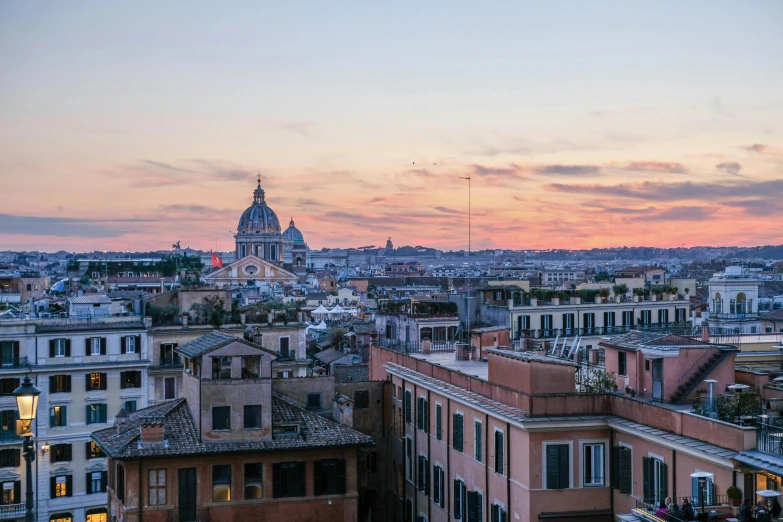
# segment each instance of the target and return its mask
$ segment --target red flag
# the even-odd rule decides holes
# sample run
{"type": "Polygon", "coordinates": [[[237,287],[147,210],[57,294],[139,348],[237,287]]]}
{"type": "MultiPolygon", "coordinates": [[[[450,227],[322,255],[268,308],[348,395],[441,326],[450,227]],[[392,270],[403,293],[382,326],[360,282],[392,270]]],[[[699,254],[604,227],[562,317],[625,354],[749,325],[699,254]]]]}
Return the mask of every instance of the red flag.
{"type": "Polygon", "coordinates": [[[223,262],[221,258],[213,252],[212,255],[212,265],[213,267],[222,268],[223,266],[223,262]]]}

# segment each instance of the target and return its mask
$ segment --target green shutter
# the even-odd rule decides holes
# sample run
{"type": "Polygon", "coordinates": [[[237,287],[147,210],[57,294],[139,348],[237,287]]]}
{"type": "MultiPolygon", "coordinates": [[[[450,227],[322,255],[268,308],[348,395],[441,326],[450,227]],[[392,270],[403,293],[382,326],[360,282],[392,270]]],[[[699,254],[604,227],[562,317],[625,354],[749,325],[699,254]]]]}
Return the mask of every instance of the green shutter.
{"type": "Polygon", "coordinates": [[[495,471],[500,474],[504,474],[504,434],[499,431],[495,431],[495,471]]]}
{"type": "Polygon", "coordinates": [[[423,400],[423,430],[425,433],[429,433],[429,404],[427,400],[423,400]]]}
{"type": "Polygon", "coordinates": [[[620,449],[619,478],[619,489],[622,494],[632,494],[632,453],[630,449],[623,447],[620,449]]]}
{"type": "Polygon", "coordinates": [[[460,481],[454,479],[454,487],[453,514],[455,519],[461,519],[461,501],[460,503],[461,488],[460,481]]]}
{"type": "Polygon", "coordinates": [[[455,450],[462,452],[463,450],[463,419],[462,415],[458,414],[453,414],[453,438],[452,445],[455,450]]]}
{"type": "Polygon", "coordinates": [[[442,440],[442,405],[436,405],[436,436],[437,440],[442,440]]]}
{"type": "Polygon", "coordinates": [[[482,462],[483,458],[482,445],[482,424],[476,421],[474,424],[474,429],[475,457],[478,462],[482,462]]]}
{"type": "Polygon", "coordinates": [[[668,467],[665,463],[661,463],[661,470],[662,478],[658,498],[663,499],[667,498],[668,494],[668,467]]]}
{"type": "Polygon", "coordinates": [[[404,396],[404,410],[405,420],[407,424],[412,422],[411,416],[412,402],[411,395],[410,391],[406,390],[404,396]]]}
{"type": "Polygon", "coordinates": [[[467,493],[467,522],[479,522],[478,514],[479,496],[477,491],[471,491],[467,493]]]}
{"type": "Polygon", "coordinates": [[[319,495],[323,494],[324,485],[323,482],[323,469],[322,461],[314,461],[314,495],[319,495]]]}
{"type": "Polygon", "coordinates": [[[558,462],[559,468],[558,477],[559,475],[559,485],[560,489],[566,489],[570,488],[570,471],[569,446],[564,444],[558,446],[559,452],[558,462]]]}
{"type": "Polygon", "coordinates": [[[619,489],[620,461],[621,446],[612,446],[611,461],[611,473],[610,484],[613,489],[619,489]]]}
{"type": "Polygon", "coordinates": [[[559,472],[558,460],[559,456],[559,447],[556,445],[548,445],[546,448],[546,480],[545,489],[559,489],[559,480],[558,476],[559,472]]]}
{"type": "Polygon", "coordinates": [[[653,483],[652,476],[653,470],[652,459],[649,457],[643,457],[643,501],[648,504],[654,500],[653,490],[653,483]]]}

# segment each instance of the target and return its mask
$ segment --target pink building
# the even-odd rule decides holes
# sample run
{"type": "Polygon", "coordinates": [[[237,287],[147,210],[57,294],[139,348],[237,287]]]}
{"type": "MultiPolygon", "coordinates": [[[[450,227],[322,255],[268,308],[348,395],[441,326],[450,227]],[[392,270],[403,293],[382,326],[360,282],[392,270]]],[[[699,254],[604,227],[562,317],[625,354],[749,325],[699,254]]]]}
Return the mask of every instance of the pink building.
{"type": "MultiPolygon", "coordinates": [[[[705,490],[705,503],[722,514],[732,513],[725,494],[728,487],[733,485],[755,500],[755,490],[768,488],[767,473],[748,465],[739,466],[736,459],[756,450],[756,428],[731,425],[643,398],[626,396],[620,392],[592,394],[576,393],[575,362],[536,354],[488,348],[484,350],[489,362],[456,360],[453,354],[402,354],[375,346],[371,348],[370,379],[391,379],[389,431],[399,499],[395,520],[430,522],[458,520],[463,522],[612,521],[617,515],[637,513],[670,497],[679,500],[699,498],[698,487],[690,475],[700,470],[712,473],[705,490]]],[[[633,363],[644,368],[642,359],[633,363]]]]}

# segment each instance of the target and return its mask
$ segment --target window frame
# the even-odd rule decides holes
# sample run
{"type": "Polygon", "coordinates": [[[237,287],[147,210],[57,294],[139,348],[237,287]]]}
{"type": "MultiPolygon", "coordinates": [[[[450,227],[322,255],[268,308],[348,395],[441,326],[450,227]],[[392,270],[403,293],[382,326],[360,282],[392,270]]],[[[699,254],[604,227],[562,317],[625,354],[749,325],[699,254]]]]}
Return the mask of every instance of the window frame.
{"type": "Polygon", "coordinates": [[[494,471],[502,476],[505,476],[505,465],[506,443],[504,430],[495,427],[494,432],[494,446],[493,463],[494,471]],[[498,461],[498,435],[500,435],[501,443],[500,461],[498,461]],[[500,462],[500,466],[498,466],[498,462],[500,462]]]}
{"type": "Polygon", "coordinates": [[[243,500],[259,500],[264,498],[264,492],[263,477],[264,466],[262,462],[245,462],[243,465],[243,500]],[[248,466],[260,466],[260,473],[258,477],[252,475],[249,481],[248,466]],[[260,495],[256,497],[248,497],[248,486],[253,487],[257,486],[260,490],[260,495]]]}
{"type": "Polygon", "coordinates": [[[618,376],[626,377],[628,376],[627,369],[627,352],[622,350],[618,350],[618,376]]]}
{"type": "Polygon", "coordinates": [[[231,432],[231,406],[212,406],[212,420],[211,431],[224,431],[231,432]],[[221,418],[215,414],[227,412],[227,415],[225,415],[225,419],[227,423],[227,427],[216,428],[216,419],[221,418]]]}
{"type": "Polygon", "coordinates": [[[263,428],[263,410],[262,405],[244,405],[243,418],[243,426],[244,430],[258,430],[263,428]],[[257,420],[257,425],[253,426],[248,426],[249,408],[257,409],[257,414],[255,414],[255,410],[251,410],[252,415],[250,416],[257,420]]]}
{"type": "Polygon", "coordinates": [[[610,447],[608,439],[579,439],[580,451],[580,467],[581,487],[586,488],[607,487],[607,478],[609,466],[609,455],[606,449],[610,447]],[[602,446],[602,451],[603,455],[602,462],[602,475],[600,483],[589,483],[585,482],[585,466],[586,462],[585,451],[588,446],[598,446],[598,445],[602,446]]]}
{"type": "Polygon", "coordinates": [[[553,445],[568,445],[568,462],[569,478],[567,488],[556,488],[559,489],[569,489],[574,487],[573,450],[574,441],[570,439],[568,440],[551,440],[542,442],[542,480],[541,489],[546,490],[550,490],[547,486],[547,447],[553,445]]]}
{"type": "Polygon", "coordinates": [[[232,502],[232,475],[233,471],[232,464],[213,464],[211,467],[211,502],[216,503],[225,503],[232,502]],[[216,498],[216,493],[221,492],[223,488],[227,488],[227,497],[224,499],[220,499],[216,498]],[[221,476],[216,479],[217,470],[224,471],[226,467],[228,469],[227,478],[222,476],[221,476]],[[215,489],[217,485],[219,489],[215,489]]]}
{"type": "Polygon", "coordinates": [[[484,441],[483,432],[483,422],[479,419],[474,419],[474,454],[473,456],[476,461],[483,464],[484,451],[483,450],[484,441]]]}

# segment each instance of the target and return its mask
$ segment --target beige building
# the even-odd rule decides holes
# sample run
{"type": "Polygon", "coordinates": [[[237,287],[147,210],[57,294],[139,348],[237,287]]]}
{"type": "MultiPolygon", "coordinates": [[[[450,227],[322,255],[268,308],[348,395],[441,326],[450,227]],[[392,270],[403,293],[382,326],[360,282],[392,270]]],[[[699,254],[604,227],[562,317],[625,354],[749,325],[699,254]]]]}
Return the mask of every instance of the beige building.
{"type": "Polygon", "coordinates": [[[10,393],[21,377],[28,374],[41,392],[34,427],[37,454],[33,467],[38,522],[48,522],[55,513],[60,521],[108,522],[109,516],[106,507],[106,461],[103,454],[89,439],[92,431],[110,426],[119,410],[133,410],[147,406],[146,370],[148,365],[146,325],[138,316],[121,318],[63,319],[44,319],[0,322],[0,349],[9,356],[0,369],[4,393],[0,400],[2,424],[0,451],[13,459],[5,462],[13,465],[0,467],[0,482],[14,484],[10,506],[23,506],[24,461],[15,457],[23,442],[15,434],[16,403],[10,393]]]}

